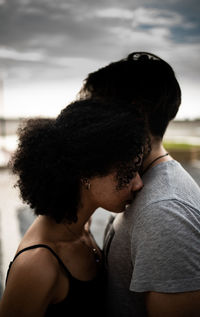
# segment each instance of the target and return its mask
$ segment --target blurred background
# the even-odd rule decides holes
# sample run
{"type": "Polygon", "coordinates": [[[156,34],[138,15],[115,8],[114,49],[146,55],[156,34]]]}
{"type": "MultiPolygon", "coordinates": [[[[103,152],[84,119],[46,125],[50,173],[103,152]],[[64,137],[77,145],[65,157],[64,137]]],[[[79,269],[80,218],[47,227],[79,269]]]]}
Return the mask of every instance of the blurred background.
{"type": "MultiPolygon", "coordinates": [[[[19,194],[13,186],[15,181],[7,166],[9,159],[17,144],[16,130],[21,120],[29,116],[52,117],[57,116],[61,109],[74,100],[87,74],[111,62],[122,58],[134,51],[147,51],[156,54],[167,61],[174,69],[182,90],[182,104],[175,121],[170,124],[165,139],[166,147],[174,157],[180,161],[200,185],[200,75],[200,64],[199,60],[200,52],[200,0],[134,0],[99,0],[0,0],[0,297],[4,286],[6,273],[8,265],[14,254],[21,237],[34,218],[32,212],[19,200],[19,194]]],[[[92,230],[101,247],[104,227],[109,214],[106,210],[98,209],[93,217],[92,230]]]]}

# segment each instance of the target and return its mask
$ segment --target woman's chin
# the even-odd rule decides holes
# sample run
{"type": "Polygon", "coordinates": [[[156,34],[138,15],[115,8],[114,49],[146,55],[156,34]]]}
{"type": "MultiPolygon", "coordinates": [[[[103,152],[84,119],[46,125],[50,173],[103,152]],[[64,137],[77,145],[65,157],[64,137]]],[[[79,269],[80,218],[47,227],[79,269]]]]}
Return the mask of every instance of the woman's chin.
{"type": "Polygon", "coordinates": [[[121,208],[120,209],[118,212],[119,213],[127,211],[128,208],[130,207],[131,203],[127,203],[121,208]]]}

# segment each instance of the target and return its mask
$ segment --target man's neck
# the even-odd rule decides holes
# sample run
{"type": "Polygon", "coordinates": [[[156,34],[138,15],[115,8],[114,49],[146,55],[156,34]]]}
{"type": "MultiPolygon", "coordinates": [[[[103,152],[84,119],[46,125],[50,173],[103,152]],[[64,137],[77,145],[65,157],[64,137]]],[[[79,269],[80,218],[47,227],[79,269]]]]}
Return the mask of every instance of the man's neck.
{"type": "Polygon", "coordinates": [[[149,168],[147,167],[152,168],[154,166],[166,161],[172,160],[172,157],[169,155],[165,155],[167,152],[162,143],[162,140],[155,140],[152,136],[151,141],[151,150],[147,157],[144,160],[142,167],[142,172],[149,168]]]}

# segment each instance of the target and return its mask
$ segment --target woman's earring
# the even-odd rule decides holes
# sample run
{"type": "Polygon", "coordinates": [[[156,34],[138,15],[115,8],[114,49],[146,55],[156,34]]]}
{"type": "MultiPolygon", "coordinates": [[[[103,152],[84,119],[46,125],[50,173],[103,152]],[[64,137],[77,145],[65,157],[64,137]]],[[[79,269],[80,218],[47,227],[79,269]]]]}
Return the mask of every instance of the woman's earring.
{"type": "Polygon", "coordinates": [[[91,186],[92,185],[88,182],[86,185],[87,190],[90,190],[91,186]]]}
{"type": "Polygon", "coordinates": [[[88,191],[89,189],[90,191],[91,185],[88,179],[86,178],[82,180],[82,182],[88,191]]]}

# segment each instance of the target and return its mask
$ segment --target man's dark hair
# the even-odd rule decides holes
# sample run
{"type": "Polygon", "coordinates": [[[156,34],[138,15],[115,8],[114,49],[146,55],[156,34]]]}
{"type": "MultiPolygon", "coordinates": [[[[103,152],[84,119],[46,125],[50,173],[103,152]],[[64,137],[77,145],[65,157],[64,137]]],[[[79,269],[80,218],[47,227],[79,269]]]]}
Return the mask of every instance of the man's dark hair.
{"type": "Polygon", "coordinates": [[[11,162],[13,171],[18,177],[18,184],[22,198],[34,211],[36,215],[46,215],[50,216],[58,222],[66,221],[71,222],[77,222],[77,212],[80,201],[80,188],[82,179],[89,178],[96,176],[104,176],[111,172],[116,171],[117,188],[125,187],[133,177],[135,173],[139,169],[143,155],[147,148],[146,144],[147,136],[146,125],[143,117],[137,109],[133,111],[132,106],[125,103],[121,104],[115,102],[111,103],[103,103],[99,101],[91,100],[83,100],[71,104],[61,111],[60,115],[55,119],[49,119],[41,118],[29,119],[19,131],[19,144],[11,162]]]}
{"type": "Polygon", "coordinates": [[[169,122],[171,120],[175,117],[179,108],[181,101],[181,90],[172,68],[167,62],[153,54],[145,52],[133,52],[126,58],[110,64],[88,75],[79,94],[80,98],[91,97],[109,101],[113,100],[124,101],[134,104],[132,106],[142,109],[147,117],[150,132],[154,135],[162,138],[169,122]]]}

